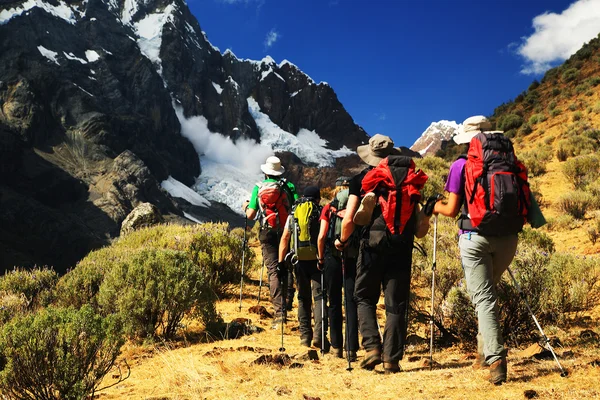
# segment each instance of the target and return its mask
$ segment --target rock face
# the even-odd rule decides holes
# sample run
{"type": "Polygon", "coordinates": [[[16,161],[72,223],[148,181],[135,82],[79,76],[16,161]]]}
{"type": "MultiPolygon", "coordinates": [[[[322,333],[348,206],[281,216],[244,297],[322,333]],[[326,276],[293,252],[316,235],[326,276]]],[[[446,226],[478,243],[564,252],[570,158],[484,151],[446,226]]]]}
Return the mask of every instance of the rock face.
{"type": "Polygon", "coordinates": [[[201,173],[198,155],[189,141],[181,135],[180,119],[203,115],[209,129],[237,139],[243,137],[260,141],[261,134],[248,108],[248,97],[255,99],[263,113],[283,129],[296,135],[301,128],[317,132],[331,149],[353,148],[369,139],[363,129],[356,125],[327,84],[316,84],[296,66],[286,61],[277,64],[269,56],[261,61],[240,60],[231,52],[222,53],[211,45],[183,0],[17,0],[0,3],[0,210],[0,268],[10,268],[14,265],[52,265],[60,272],[71,266],[90,250],[103,245],[119,234],[121,223],[135,207],[144,202],[154,204],[165,217],[182,215],[181,211],[159,187],[159,183],[171,176],[189,187],[201,173]]]}
{"type": "Polygon", "coordinates": [[[124,235],[144,227],[148,227],[165,222],[157,207],[150,203],[141,203],[126,217],[122,224],[120,234],[124,235]]]}

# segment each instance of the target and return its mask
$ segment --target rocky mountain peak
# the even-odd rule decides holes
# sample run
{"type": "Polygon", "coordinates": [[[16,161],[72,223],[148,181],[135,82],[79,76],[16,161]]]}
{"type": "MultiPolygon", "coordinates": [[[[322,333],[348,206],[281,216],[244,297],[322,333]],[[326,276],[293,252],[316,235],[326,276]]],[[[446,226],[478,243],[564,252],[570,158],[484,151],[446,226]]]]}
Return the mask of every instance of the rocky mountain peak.
{"type": "Polygon", "coordinates": [[[443,141],[448,141],[457,133],[461,125],[453,121],[442,120],[437,122],[432,122],[430,125],[415,142],[410,148],[410,149],[419,153],[423,156],[435,154],[441,147],[443,141]]]}

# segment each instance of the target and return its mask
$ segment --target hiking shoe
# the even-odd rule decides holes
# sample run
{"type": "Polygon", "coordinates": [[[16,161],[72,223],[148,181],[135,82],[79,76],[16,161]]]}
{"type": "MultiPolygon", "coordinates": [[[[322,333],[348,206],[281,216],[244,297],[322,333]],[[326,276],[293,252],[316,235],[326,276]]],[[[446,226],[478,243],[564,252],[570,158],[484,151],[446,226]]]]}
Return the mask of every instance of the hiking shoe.
{"type": "Polygon", "coordinates": [[[489,381],[495,385],[500,385],[507,380],[507,363],[506,358],[502,358],[492,363],[489,367],[490,373],[489,381]]]}
{"type": "Polygon", "coordinates": [[[344,358],[344,353],[343,348],[333,348],[333,355],[334,355],[338,358],[344,358]]]}
{"type": "Polygon", "coordinates": [[[303,337],[305,338],[301,338],[300,344],[302,345],[300,346],[311,347],[311,339],[308,337],[303,337]]]}
{"type": "Polygon", "coordinates": [[[366,352],[365,358],[361,361],[360,367],[367,370],[372,370],[378,365],[382,363],[381,354],[380,350],[378,349],[374,349],[366,352]]]}
{"type": "Polygon", "coordinates": [[[401,372],[401,368],[398,361],[394,361],[396,362],[385,362],[383,363],[384,369],[384,373],[387,374],[393,374],[401,372]]]}
{"type": "Polygon", "coordinates": [[[472,368],[476,370],[485,369],[486,369],[490,366],[486,363],[485,359],[485,355],[478,353],[476,356],[475,360],[472,365],[472,368]]]}
{"type": "Polygon", "coordinates": [[[357,360],[357,352],[355,351],[351,351],[350,350],[349,355],[346,356],[349,357],[349,361],[352,362],[356,362],[357,360]]]}
{"type": "Polygon", "coordinates": [[[353,222],[357,225],[362,226],[368,225],[371,221],[372,214],[376,204],[376,195],[372,192],[368,192],[363,198],[357,212],[356,213],[353,218],[353,222]]]}
{"type": "MultiPolygon", "coordinates": [[[[324,349],[324,353],[328,353],[330,351],[331,345],[328,339],[326,338],[325,337],[324,349]]],[[[321,340],[320,338],[316,338],[312,343],[313,346],[319,349],[322,349],[321,345],[321,340]]]]}

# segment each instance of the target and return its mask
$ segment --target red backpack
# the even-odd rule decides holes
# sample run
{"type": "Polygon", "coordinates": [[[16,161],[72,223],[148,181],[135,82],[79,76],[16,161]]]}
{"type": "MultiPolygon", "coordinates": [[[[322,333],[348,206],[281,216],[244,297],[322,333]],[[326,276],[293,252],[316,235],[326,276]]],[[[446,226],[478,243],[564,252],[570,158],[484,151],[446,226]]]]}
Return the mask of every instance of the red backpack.
{"type": "Polygon", "coordinates": [[[414,222],[413,218],[414,208],[421,197],[420,191],[429,177],[421,170],[415,170],[415,163],[410,157],[402,156],[388,156],[380,162],[378,166],[367,172],[362,181],[362,193],[373,192],[377,195],[378,206],[373,214],[369,237],[369,247],[377,247],[386,242],[388,246],[394,246],[397,241],[412,242],[414,231],[414,222]]]}
{"type": "Polygon", "coordinates": [[[521,231],[526,220],[531,203],[531,197],[526,168],[516,157],[512,143],[509,138],[498,132],[478,133],[471,141],[465,166],[465,211],[459,220],[459,227],[464,230],[472,230],[488,236],[497,236],[515,234],[521,231]]]}
{"type": "Polygon", "coordinates": [[[261,227],[265,229],[272,229],[283,230],[284,227],[289,214],[290,204],[286,192],[282,186],[284,182],[278,181],[276,182],[263,182],[258,184],[259,189],[258,194],[258,201],[261,212],[261,227]]]}

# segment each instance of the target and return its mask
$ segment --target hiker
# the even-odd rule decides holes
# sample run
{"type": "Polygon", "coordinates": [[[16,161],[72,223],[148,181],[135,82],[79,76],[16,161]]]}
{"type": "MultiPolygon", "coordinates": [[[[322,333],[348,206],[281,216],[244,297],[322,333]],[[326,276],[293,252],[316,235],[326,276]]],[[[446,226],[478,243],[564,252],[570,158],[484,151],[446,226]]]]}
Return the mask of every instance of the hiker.
{"type": "Polygon", "coordinates": [[[250,200],[244,203],[243,208],[248,219],[254,219],[258,217],[260,225],[259,241],[261,245],[263,260],[267,269],[271,299],[275,310],[273,325],[275,329],[279,323],[285,322],[286,309],[291,309],[292,301],[294,294],[292,270],[282,271],[282,276],[278,271],[278,251],[281,235],[292,206],[298,195],[294,185],[281,177],[285,171],[278,157],[270,156],[260,168],[265,175],[265,179],[254,186],[250,200]],[[287,285],[286,304],[284,304],[282,291],[284,290],[287,285]]]}
{"type": "Polygon", "coordinates": [[[296,277],[298,296],[298,313],[299,329],[301,337],[301,345],[308,347],[312,345],[322,349],[324,353],[329,351],[330,344],[326,336],[327,324],[327,313],[324,308],[326,300],[322,285],[323,277],[317,261],[317,239],[319,231],[319,218],[321,211],[319,204],[320,198],[320,189],[315,186],[308,186],[303,192],[302,198],[297,201],[284,229],[279,248],[279,260],[280,264],[285,262],[286,257],[291,257],[296,277]],[[314,300],[314,310],[315,330],[313,334],[311,320],[311,312],[314,300]]]}
{"type": "Polygon", "coordinates": [[[356,304],[354,300],[354,289],[356,274],[356,264],[358,253],[358,238],[356,234],[352,235],[353,240],[346,247],[343,252],[336,249],[334,244],[336,237],[340,234],[342,221],[345,212],[349,194],[349,177],[339,177],[336,181],[336,186],[332,194],[332,201],[323,208],[320,218],[320,229],[318,239],[318,267],[324,271],[329,305],[328,312],[330,328],[331,345],[333,349],[333,354],[343,359],[343,348],[346,347],[347,357],[350,362],[356,361],[357,351],[359,347],[358,336],[358,320],[356,304]],[[343,334],[342,325],[342,308],[344,308],[346,323],[346,335],[343,334]],[[345,305],[342,301],[342,289],[344,289],[345,305]],[[346,336],[346,343],[344,343],[344,336],[346,336]]]}
{"type": "Polygon", "coordinates": [[[460,131],[453,139],[458,144],[468,144],[468,156],[461,156],[451,165],[445,187],[448,194],[448,201],[436,203],[433,213],[455,218],[460,212],[459,223],[459,238],[458,242],[467,289],[478,316],[478,354],[474,368],[485,368],[489,366],[491,382],[499,385],[507,380],[507,352],[504,347],[501,328],[499,322],[496,286],[514,258],[518,240],[517,234],[522,228],[524,217],[520,214],[527,211],[527,204],[530,195],[527,183],[526,168],[515,158],[511,141],[499,131],[490,132],[491,124],[484,116],[473,116],[465,120],[460,131]],[[509,203],[514,203],[515,213],[504,217],[502,211],[492,218],[482,218],[486,213],[486,197],[494,207],[505,203],[505,197],[509,203]],[[477,169],[481,173],[487,171],[492,180],[488,181],[485,175],[481,179],[477,179],[477,169]],[[505,172],[492,175],[497,170],[504,169],[514,171],[514,176],[505,172]],[[503,190],[493,191],[495,184],[503,184],[503,190]],[[513,187],[513,182],[521,182],[522,189],[513,187]],[[523,208],[520,212],[517,208],[518,204],[523,208]],[[480,162],[475,162],[474,155],[480,162]]]}
{"type": "Polygon", "coordinates": [[[385,374],[401,372],[399,362],[403,357],[406,335],[413,245],[415,236],[420,238],[426,235],[429,227],[429,219],[417,205],[420,198],[420,190],[428,178],[421,170],[415,170],[412,159],[402,155],[402,150],[395,148],[392,139],[377,133],[370,139],[368,144],[357,147],[358,156],[370,166],[350,180],[348,201],[340,235],[335,242],[336,248],[341,251],[347,246],[356,225],[363,226],[361,230],[354,296],[357,304],[359,328],[366,354],[360,366],[370,371],[383,362],[385,374]],[[376,307],[383,287],[385,301],[386,319],[384,331],[381,339],[376,313],[376,307]]]}

